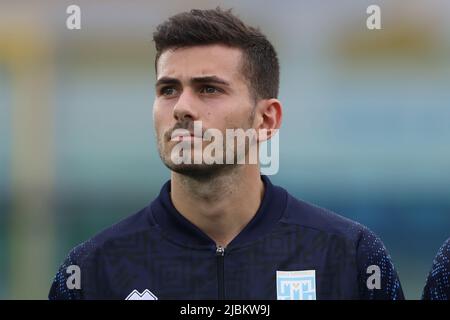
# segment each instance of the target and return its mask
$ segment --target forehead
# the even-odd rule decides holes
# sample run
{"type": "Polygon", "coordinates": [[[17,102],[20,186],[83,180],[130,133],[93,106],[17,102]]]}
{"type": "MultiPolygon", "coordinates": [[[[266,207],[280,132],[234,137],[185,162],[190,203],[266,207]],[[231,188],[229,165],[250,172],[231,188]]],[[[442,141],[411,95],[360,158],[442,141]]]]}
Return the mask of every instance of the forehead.
{"type": "Polygon", "coordinates": [[[166,76],[181,79],[204,75],[214,75],[230,81],[241,79],[241,67],[242,51],[237,48],[233,48],[222,45],[206,45],[204,46],[197,46],[167,50],[162,53],[158,61],[157,68],[158,72],[157,79],[166,76]]]}

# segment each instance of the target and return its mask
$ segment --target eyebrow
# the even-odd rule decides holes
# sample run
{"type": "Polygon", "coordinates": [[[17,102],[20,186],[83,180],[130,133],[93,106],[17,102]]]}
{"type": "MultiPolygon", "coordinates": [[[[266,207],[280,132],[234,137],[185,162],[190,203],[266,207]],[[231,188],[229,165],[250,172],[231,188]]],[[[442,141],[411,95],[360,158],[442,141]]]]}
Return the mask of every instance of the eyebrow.
{"type": "MultiPolygon", "coordinates": [[[[191,78],[189,82],[192,84],[199,84],[212,83],[230,86],[230,83],[223,79],[216,76],[203,76],[201,77],[195,77],[191,78]]],[[[161,78],[157,80],[155,87],[158,87],[162,85],[168,85],[166,84],[176,85],[180,85],[181,81],[176,78],[168,77],[161,77],[161,78]]]]}

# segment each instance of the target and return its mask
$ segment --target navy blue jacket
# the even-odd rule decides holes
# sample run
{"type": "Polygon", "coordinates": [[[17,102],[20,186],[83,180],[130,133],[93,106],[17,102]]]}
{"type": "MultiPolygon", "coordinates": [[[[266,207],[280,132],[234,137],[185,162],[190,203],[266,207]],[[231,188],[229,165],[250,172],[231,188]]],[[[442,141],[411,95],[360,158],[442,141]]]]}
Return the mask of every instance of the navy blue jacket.
{"type": "Polygon", "coordinates": [[[425,300],[450,300],[450,237],[441,247],[435,257],[433,263],[431,270],[428,276],[426,284],[424,288],[422,298],[425,300]]]}
{"type": "Polygon", "coordinates": [[[379,238],[364,226],[324,209],[295,198],[282,188],[272,185],[267,176],[261,176],[265,186],[265,192],[261,205],[254,217],[226,248],[217,247],[215,242],[178,212],[170,200],[170,181],[163,186],[159,195],[149,206],[96,235],[91,239],[72,249],[56,275],[49,294],[50,299],[271,299],[403,299],[403,294],[399,280],[388,253],[379,238]],[[69,267],[74,265],[80,267],[77,274],[69,267]],[[74,275],[81,276],[75,284],[74,275]]]}

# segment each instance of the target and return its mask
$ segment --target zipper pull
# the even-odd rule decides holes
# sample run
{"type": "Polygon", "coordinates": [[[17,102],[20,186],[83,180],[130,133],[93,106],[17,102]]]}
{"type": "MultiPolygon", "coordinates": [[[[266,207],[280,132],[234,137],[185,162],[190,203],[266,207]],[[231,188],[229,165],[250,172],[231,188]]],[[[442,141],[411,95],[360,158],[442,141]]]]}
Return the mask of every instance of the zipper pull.
{"type": "Polygon", "coordinates": [[[224,256],[225,248],[221,246],[217,246],[216,249],[216,255],[219,256],[224,256]]]}

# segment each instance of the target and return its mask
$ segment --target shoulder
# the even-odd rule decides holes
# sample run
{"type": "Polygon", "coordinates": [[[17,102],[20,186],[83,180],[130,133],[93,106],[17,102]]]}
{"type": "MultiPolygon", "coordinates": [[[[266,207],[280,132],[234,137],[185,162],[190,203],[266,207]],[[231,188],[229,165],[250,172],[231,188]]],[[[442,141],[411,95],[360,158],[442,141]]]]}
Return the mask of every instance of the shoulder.
{"type": "Polygon", "coordinates": [[[150,206],[148,206],[129,216],[109,227],[101,231],[89,239],[73,248],[69,253],[68,257],[79,264],[82,264],[85,259],[95,252],[108,246],[120,242],[132,241],[141,237],[156,225],[150,212],[150,206]]]}
{"type": "Polygon", "coordinates": [[[352,258],[355,262],[358,276],[359,296],[363,299],[404,299],[400,283],[389,254],[380,238],[367,227],[350,219],[344,217],[332,211],[296,198],[288,194],[286,210],[282,220],[283,223],[302,229],[303,233],[312,233],[325,239],[326,243],[336,249],[339,243],[352,258]],[[368,288],[366,281],[373,267],[375,267],[380,276],[380,285],[375,289],[382,288],[382,290],[373,290],[368,288]]]}
{"type": "Polygon", "coordinates": [[[432,267],[430,272],[428,276],[426,284],[424,288],[422,298],[426,300],[446,300],[450,299],[450,239],[449,237],[440,248],[437,253],[433,261],[432,267]]]}
{"type": "Polygon", "coordinates": [[[76,246],[69,252],[59,268],[54,278],[49,294],[49,299],[53,300],[64,299],[80,299],[84,297],[86,289],[96,284],[94,287],[102,283],[97,279],[102,276],[96,273],[96,268],[103,255],[110,253],[109,256],[115,258],[117,252],[122,255],[126,255],[126,250],[138,250],[148,242],[146,240],[151,232],[148,232],[156,225],[150,212],[150,206],[149,206],[105,229],[86,241],[76,246]],[[77,286],[77,281],[75,276],[78,271],[81,275],[81,283],[77,286]],[[69,288],[68,282],[72,284],[73,288],[69,288]],[[80,291],[77,287],[84,287],[80,291]]]}
{"type": "Polygon", "coordinates": [[[330,210],[300,199],[298,199],[288,193],[286,211],[281,221],[282,223],[299,226],[300,227],[315,230],[319,232],[342,237],[349,241],[356,242],[360,241],[363,237],[376,236],[368,228],[361,224],[330,210]]]}

